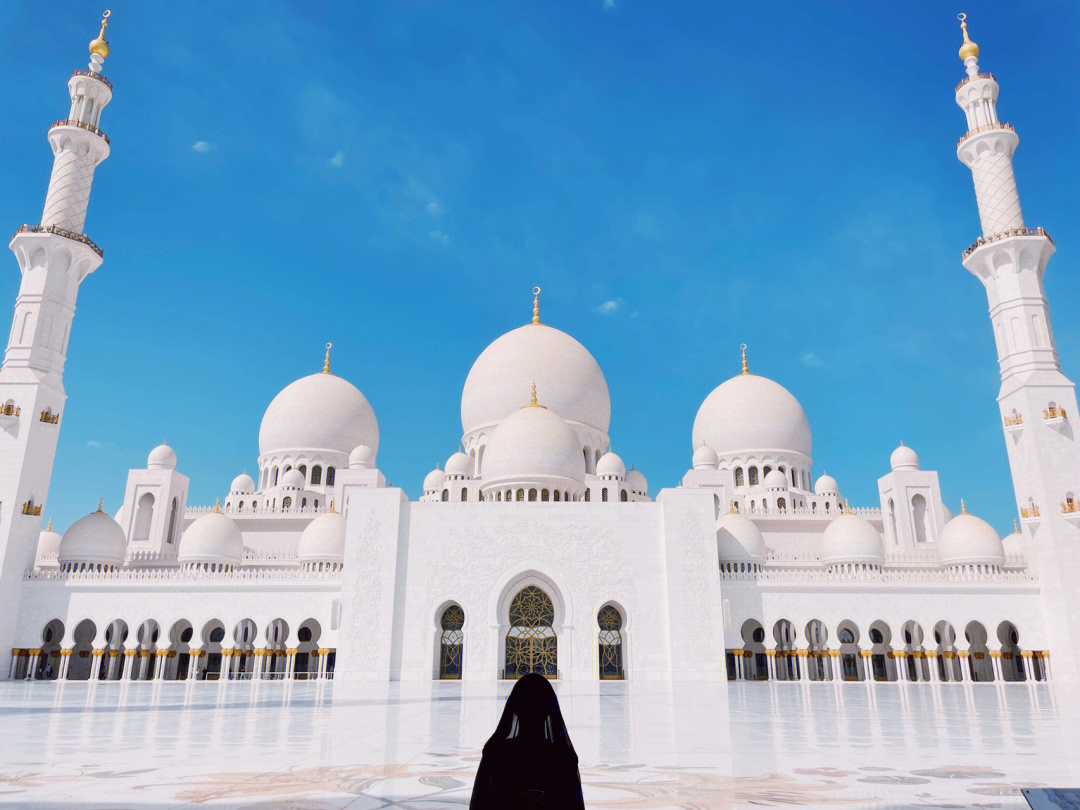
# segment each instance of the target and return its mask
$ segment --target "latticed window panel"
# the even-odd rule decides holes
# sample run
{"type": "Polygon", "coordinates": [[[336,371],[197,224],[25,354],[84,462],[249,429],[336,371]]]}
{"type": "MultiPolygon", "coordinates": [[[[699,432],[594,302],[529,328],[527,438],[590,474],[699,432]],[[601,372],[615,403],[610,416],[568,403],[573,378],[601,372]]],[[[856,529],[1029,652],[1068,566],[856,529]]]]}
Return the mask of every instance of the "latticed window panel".
{"type": "Polygon", "coordinates": [[[554,608],[551,598],[538,586],[526,586],[514,597],[509,610],[510,628],[506,636],[505,678],[516,679],[530,673],[537,673],[549,678],[557,677],[557,637],[552,627],[554,619],[554,608]]]}
{"type": "Polygon", "coordinates": [[[463,633],[459,630],[444,630],[442,634],[440,658],[440,679],[460,679],[462,670],[463,633]]]}
{"type": "Polygon", "coordinates": [[[441,628],[445,631],[458,631],[462,629],[464,621],[464,613],[462,608],[457,605],[450,605],[444,610],[441,620],[441,628]]]}

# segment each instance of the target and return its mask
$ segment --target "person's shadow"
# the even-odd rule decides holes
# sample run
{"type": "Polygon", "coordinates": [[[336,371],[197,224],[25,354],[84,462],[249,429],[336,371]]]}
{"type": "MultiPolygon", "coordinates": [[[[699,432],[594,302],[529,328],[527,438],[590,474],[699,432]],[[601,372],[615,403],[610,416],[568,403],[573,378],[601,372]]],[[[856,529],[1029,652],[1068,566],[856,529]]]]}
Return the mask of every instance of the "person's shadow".
{"type": "Polygon", "coordinates": [[[469,810],[519,810],[549,808],[561,810],[584,810],[577,756],[567,732],[554,690],[544,677],[534,673],[525,676],[516,683],[508,698],[496,730],[485,745],[472,792],[469,810]]]}

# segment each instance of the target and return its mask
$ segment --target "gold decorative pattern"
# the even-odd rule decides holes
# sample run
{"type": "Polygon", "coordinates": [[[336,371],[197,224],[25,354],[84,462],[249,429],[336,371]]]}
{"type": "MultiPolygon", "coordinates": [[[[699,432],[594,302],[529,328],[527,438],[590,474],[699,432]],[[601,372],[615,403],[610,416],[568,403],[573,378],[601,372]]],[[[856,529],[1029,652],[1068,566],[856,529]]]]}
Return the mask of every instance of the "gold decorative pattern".
{"type": "Polygon", "coordinates": [[[1012,416],[1006,416],[1004,419],[1004,423],[1005,427],[1017,426],[1023,424],[1023,414],[1017,413],[1012,416]]]}
{"type": "Polygon", "coordinates": [[[550,597],[539,587],[530,585],[525,587],[514,597],[509,610],[510,628],[506,637],[505,678],[515,679],[534,672],[551,679],[557,677],[557,637],[552,627],[554,618],[554,608],[550,597]]]}
{"type": "Polygon", "coordinates": [[[1033,504],[1029,507],[1021,507],[1019,511],[1022,519],[1026,519],[1030,518],[1039,517],[1040,513],[1038,505],[1033,504]]]}
{"type": "Polygon", "coordinates": [[[462,658],[464,613],[459,605],[454,604],[447,607],[443,612],[441,620],[440,668],[439,675],[440,679],[460,680],[462,668],[462,658]]]}
{"type": "Polygon", "coordinates": [[[599,641],[599,677],[603,680],[618,680],[624,678],[622,659],[622,642],[621,635],[622,617],[618,609],[611,605],[605,605],[598,613],[597,620],[600,628],[599,641]]]}

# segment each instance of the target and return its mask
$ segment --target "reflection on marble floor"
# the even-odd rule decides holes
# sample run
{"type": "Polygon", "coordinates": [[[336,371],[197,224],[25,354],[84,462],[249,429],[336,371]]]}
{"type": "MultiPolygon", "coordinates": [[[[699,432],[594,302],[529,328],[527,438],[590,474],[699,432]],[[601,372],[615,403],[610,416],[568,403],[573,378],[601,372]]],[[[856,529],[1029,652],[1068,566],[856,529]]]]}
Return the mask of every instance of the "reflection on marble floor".
{"type": "MultiPolygon", "coordinates": [[[[1080,686],[1059,684],[927,684],[745,683],[728,685],[615,683],[555,685],[580,759],[588,808],[726,808],[744,806],[1023,807],[1022,786],[1080,786],[1080,686]]],[[[206,683],[0,683],[0,802],[3,806],[124,808],[193,806],[311,810],[387,808],[461,808],[466,806],[481,747],[495,724],[509,686],[450,683],[364,685],[341,682],[257,682],[206,683]]]]}

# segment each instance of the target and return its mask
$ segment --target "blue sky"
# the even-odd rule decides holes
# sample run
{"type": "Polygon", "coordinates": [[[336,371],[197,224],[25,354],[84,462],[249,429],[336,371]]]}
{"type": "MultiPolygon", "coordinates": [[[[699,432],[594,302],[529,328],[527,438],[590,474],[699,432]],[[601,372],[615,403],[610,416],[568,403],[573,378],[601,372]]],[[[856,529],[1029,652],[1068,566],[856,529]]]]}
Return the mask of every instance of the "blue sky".
{"type": "MultiPolygon", "coordinates": [[[[708,391],[739,370],[738,344],[748,343],[751,369],[781,382],[801,400],[813,427],[815,474],[828,470],[854,505],[878,505],[876,482],[900,439],[917,449],[955,512],[961,499],[1005,534],[1016,512],[996,403],[999,378],[983,288],[960,264],[960,252],[980,234],[970,175],[954,154],[965,123],[952,89],[963,76],[955,12],[966,10],[982,63],[1003,84],[998,110],[1021,134],[1015,163],[1026,222],[1047,227],[1059,246],[1046,277],[1053,327],[1067,375],[1080,375],[1078,188],[1080,108],[1073,97],[1080,10],[1065,2],[904,3],[537,2],[149,3],[114,0],[107,67],[116,95],[101,119],[113,152],[97,173],[85,232],[106,249],[105,264],[81,286],[65,377],[68,398],[47,510],[61,530],[103,498],[110,512],[119,507],[127,471],[166,438],[192,481],[189,504],[211,504],[241,469],[256,470],[260,416],[278,389],[321,366],[324,342],[334,341],[334,370],[366,392],[380,421],[380,469],[415,498],[425,473],[455,451],[461,430],[458,399],[470,364],[489,342],[530,317],[532,285],[542,285],[544,320],[578,338],[597,357],[611,387],[613,448],[647,475],[652,492],[676,484],[690,463],[692,418],[708,391]]],[[[39,219],[51,164],[45,128],[67,112],[66,77],[83,64],[101,9],[85,2],[31,3],[0,3],[6,102],[0,125],[0,221],[10,229],[39,219]]],[[[0,278],[0,300],[13,303],[20,279],[11,256],[0,278]]]]}

